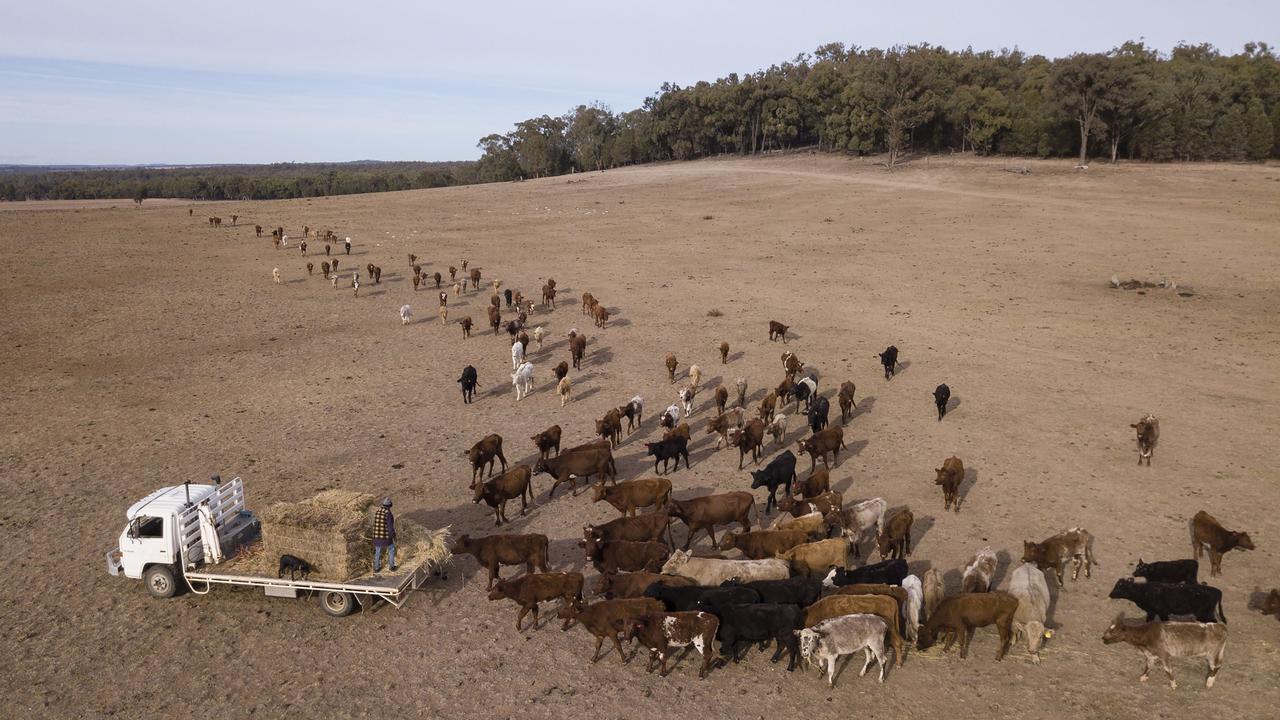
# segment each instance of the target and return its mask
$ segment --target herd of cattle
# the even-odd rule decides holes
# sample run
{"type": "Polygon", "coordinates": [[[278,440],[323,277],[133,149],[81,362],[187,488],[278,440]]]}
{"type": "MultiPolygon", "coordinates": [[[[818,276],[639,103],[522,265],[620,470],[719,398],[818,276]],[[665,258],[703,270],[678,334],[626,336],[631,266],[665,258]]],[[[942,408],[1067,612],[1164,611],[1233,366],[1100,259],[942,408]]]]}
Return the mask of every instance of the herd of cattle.
{"type": "MultiPolygon", "coordinates": [[[[993,625],[999,634],[998,661],[1021,636],[1034,663],[1045,640],[1053,636],[1046,620],[1052,600],[1046,575],[1062,589],[1069,564],[1072,578],[1091,577],[1093,535],[1075,527],[1038,542],[1024,541],[1022,560],[1002,590],[992,586],[998,562],[994,549],[983,546],[962,568],[960,592],[948,594],[937,568],[913,576],[908,565],[914,514],[906,507],[893,510],[883,497],[848,502],[831,487],[830,472],[844,446],[844,426],[853,419],[855,384],[845,381],[839,388],[840,424],[828,423],[830,403],[795,352],[782,353],[783,380],[749,411],[744,377],[736,380],[736,407],[728,407],[728,387],[714,387],[715,415],[706,421],[706,435],[718,435],[716,445],[739,448],[739,470],[749,455],[758,466],[767,435],[780,445],[788,418],[777,410],[794,401],[794,413],[804,412],[810,434],[795,446],[812,460],[808,477],[799,479],[796,454],[786,449],[751,475],[749,489],[677,500],[667,474],[689,465],[693,400],[701,390],[701,368],[691,364],[678,400],[659,415],[663,439],[645,444],[657,477],[620,481],[613,453],[624,437],[642,427],[643,400],[637,395],[596,422],[597,440],[561,451],[562,428],[555,424],[531,438],[540,459],[508,468],[501,435],[489,434],[464,453],[471,465],[473,501],[492,507],[496,526],[508,522],[506,502],[519,498],[523,515],[534,498],[532,478],[546,473],[553,481],[548,498],[565,482],[576,495],[578,480],[589,483],[593,501],[612,505],[621,516],[601,525],[586,525],[578,545],[597,574],[592,590],[602,599],[586,602],[584,574],[550,569],[548,536],[540,534],[461,535],[452,552],[471,556],[488,571],[490,600],[511,599],[518,607],[517,630],[530,613],[536,627],[540,603],[558,602],[564,630],[576,622],[595,638],[595,663],[607,639],[625,662],[622,641],[637,641],[649,650],[648,668],[666,674],[673,651],[690,647],[700,655],[702,678],[719,664],[715,653],[736,663],[752,644],[774,644],[773,662],[787,655],[788,671],[801,659],[823,668],[833,684],[839,657],[864,651],[863,675],[876,662],[883,682],[888,648],[897,667],[903,663],[908,642],[923,650],[942,640],[946,653],[958,639],[963,659],[975,629],[993,625]],[[753,530],[760,518],[755,490],[765,490],[763,515],[780,512],[773,524],[753,530]],[[510,579],[499,578],[500,566],[524,566],[525,573],[510,579]],[[878,563],[862,558],[867,543],[881,556],[878,563]],[[700,534],[706,533],[710,547],[691,550],[700,534]],[[673,530],[681,523],[687,532],[678,548],[673,530]]],[[[1109,597],[1131,601],[1146,614],[1145,622],[1118,617],[1103,633],[1104,643],[1128,642],[1144,654],[1143,682],[1158,662],[1175,688],[1170,658],[1205,658],[1209,666],[1206,686],[1211,687],[1221,666],[1227,631],[1221,591],[1198,580],[1198,560],[1207,549],[1215,577],[1226,551],[1255,549],[1248,534],[1229,530],[1203,510],[1189,524],[1195,559],[1137,563],[1132,577],[1118,579],[1109,597]]],[[[494,281],[490,323],[498,334],[502,301],[519,314],[507,327],[512,346],[513,383],[519,400],[531,390],[530,339],[523,327],[537,305],[494,281]]],[[[961,458],[949,457],[935,471],[945,511],[960,512],[965,471],[961,458]]],[[[1150,464],[1159,438],[1159,420],[1148,414],[1134,424],[1140,463],[1150,464]]],[[[572,367],[580,370],[588,338],[574,329],[568,333],[572,367]]],[[[610,313],[588,292],[580,307],[602,329],[610,313]]],[[[892,345],[879,355],[886,382],[894,379],[900,350],[892,345]]],[[[469,364],[458,379],[466,403],[472,402],[479,377],[469,364]]],[[[933,392],[939,422],[945,418],[952,389],[941,383],[933,392]]],[[[561,362],[554,370],[562,407],[569,395],[568,363],[561,362]]],[[[1258,609],[1280,616],[1280,590],[1273,590],[1258,609]]],[[[542,288],[542,307],[554,311],[556,284],[549,279],[542,288]]],[[[787,341],[788,326],[770,320],[768,339],[787,341]]],[[[670,352],[664,360],[670,382],[676,382],[678,362],[670,352]]],[[[425,276],[411,254],[415,290],[425,276]]],[[[282,227],[271,233],[277,246],[288,243],[282,227]]],[[[719,344],[721,364],[730,363],[728,343],[719,344]]],[[[447,293],[441,293],[441,321],[446,320],[447,293]]],[[[479,289],[479,269],[471,273],[472,289],[479,289]]],[[[538,326],[534,336],[541,351],[544,330],[538,326]]],[[[470,317],[459,321],[469,337],[470,317]]],[[[337,273],[336,260],[324,272],[337,273]]]]}

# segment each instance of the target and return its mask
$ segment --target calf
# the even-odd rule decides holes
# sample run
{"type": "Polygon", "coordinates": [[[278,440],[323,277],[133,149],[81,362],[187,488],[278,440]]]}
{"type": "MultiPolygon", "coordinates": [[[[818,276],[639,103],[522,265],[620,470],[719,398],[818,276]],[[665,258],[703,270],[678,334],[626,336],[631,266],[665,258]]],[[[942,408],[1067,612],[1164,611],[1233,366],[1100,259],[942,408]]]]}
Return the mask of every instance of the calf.
{"type": "Polygon", "coordinates": [[[785,496],[777,502],[779,509],[790,514],[794,517],[798,517],[818,512],[823,517],[833,512],[841,511],[843,504],[842,494],[836,491],[829,491],[813,497],[805,499],[796,499],[790,496],[785,496]]]}
{"type": "Polygon", "coordinates": [[[567,377],[565,377],[560,379],[556,386],[556,391],[560,399],[560,406],[563,408],[569,400],[572,389],[572,381],[567,377]]]}
{"type": "Polygon", "coordinates": [[[1159,420],[1153,415],[1149,413],[1136,423],[1131,424],[1130,427],[1136,429],[1137,442],[1139,457],[1138,464],[1142,465],[1144,458],[1149,468],[1159,436],[1159,420]]]}
{"type": "Polygon", "coordinates": [[[803,544],[777,554],[778,558],[789,562],[793,571],[798,575],[823,577],[832,568],[847,568],[848,542],[844,537],[803,544]]]}
{"type": "Polygon", "coordinates": [[[719,350],[722,361],[722,364],[727,364],[730,348],[728,341],[722,341],[719,346],[719,350]]]}
{"type": "Polygon", "coordinates": [[[665,366],[668,372],[670,382],[675,383],[675,374],[678,364],[676,357],[673,353],[667,353],[664,360],[665,366]]]}
{"type": "Polygon", "coordinates": [[[778,413],[773,418],[766,428],[766,432],[772,436],[776,445],[781,445],[786,432],[787,416],[782,413],[778,413]]]}
{"type": "Polygon", "coordinates": [[[489,575],[488,588],[492,587],[495,580],[499,579],[499,565],[525,565],[526,573],[547,572],[548,545],[547,536],[542,534],[510,535],[495,535],[473,539],[468,535],[464,534],[457,539],[451,551],[454,554],[471,554],[480,565],[488,569],[489,575]]]}
{"type": "Polygon", "coordinates": [[[601,420],[596,421],[596,434],[605,439],[609,440],[611,447],[617,447],[620,442],[621,434],[621,425],[620,414],[617,409],[610,409],[601,420]]]}
{"type": "Polygon", "coordinates": [[[575,619],[590,633],[595,635],[595,652],[591,654],[591,662],[598,662],[600,658],[600,647],[604,646],[605,638],[613,640],[613,648],[618,651],[618,659],[625,663],[627,659],[626,653],[622,651],[622,635],[636,618],[649,612],[662,612],[662,603],[647,597],[636,597],[623,600],[604,600],[584,606],[576,602],[565,602],[556,616],[564,620],[563,629],[567,629],[575,619]]]}
{"type": "Polygon", "coordinates": [[[884,369],[885,380],[890,380],[896,373],[896,367],[898,360],[898,347],[890,345],[884,352],[878,354],[884,369]]]}
{"type": "Polygon", "coordinates": [[[606,501],[625,516],[634,516],[639,508],[665,505],[669,500],[672,487],[671,482],[664,478],[649,478],[622,482],[610,487],[601,482],[593,487],[592,502],[606,501]]]}
{"type": "Polygon", "coordinates": [[[457,381],[461,387],[464,400],[464,403],[471,403],[475,390],[478,385],[477,370],[472,366],[469,365],[464,368],[460,377],[457,381]]]}
{"type": "Polygon", "coordinates": [[[825,535],[825,524],[822,514],[816,511],[808,514],[795,517],[787,513],[780,515],[769,528],[773,530],[801,530],[812,540],[823,539],[825,535]]]}
{"type": "Polygon", "coordinates": [[[643,398],[637,394],[624,406],[617,408],[621,417],[625,417],[627,421],[627,433],[629,434],[641,426],[643,411],[643,398]]]}
{"type": "Polygon", "coordinates": [[[812,470],[808,478],[798,483],[796,489],[801,497],[807,499],[816,497],[830,490],[830,485],[829,470],[825,468],[812,470]]]}
{"type": "Polygon", "coordinates": [[[747,423],[738,432],[734,444],[740,451],[739,470],[741,469],[746,455],[750,452],[754,462],[758,465],[765,432],[765,424],[759,417],[747,423]]]}
{"type": "Polygon", "coordinates": [[[783,340],[784,344],[786,343],[786,333],[790,327],[779,322],[771,320],[769,323],[769,340],[774,341],[779,338],[783,340]]]}
{"type": "Polygon", "coordinates": [[[847,423],[848,419],[852,416],[852,410],[857,407],[854,397],[856,387],[854,383],[850,381],[846,381],[841,384],[838,396],[838,401],[841,413],[841,419],[842,423],[847,423]]]}
{"type": "Polygon", "coordinates": [[[1087,577],[1091,577],[1091,567],[1096,563],[1092,554],[1093,536],[1087,531],[1080,528],[1073,528],[1038,543],[1028,541],[1024,541],[1024,550],[1023,561],[1035,563],[1041,570],[1053,570],[1058,581],[1059,587],[1063,587],[1065,564],[1070,560],[1073,565],[1073,581],[1077,580],[1082,565],[1087,577]]]}
{"type": "Polygon", "coordinates": [[[739,408],[745,408],[746,400],[747,383],[744,377],[738,377],[735,382],[735,386],[737,393],[737,403],[739,408]]]}
{"type": "Polygon", "coordinates": [[[549,458],[553,449],[557,457],[560,453],[561,432],[561,427],[557,424],[531,437],[532,442],[538,450],[540,459],[544,459],[549,458]]]}
{"type": "Polygon", "coordinates": [[[623,598],[640,597],[645,593],[646,589],[655,584],[681,587],[694,586],[694,580],[679,576],[650,572],[631,572],[629,573],[612,573],[599,575],[594,586],[594,592],[607,598],[623,598]]]}
{"type": "MultiPolygon", "coordinates": [[[[685,585],[657,584],[651,585],[643,591],[643,596],[659,601],[667,611],[684,611],[697,610],[705,597],[711,593],[717,593],[721,591],[720,586],[705,586],[698,584],[694,584],[690,578],[681,578],[691,582],[685,585]]],[[[746,601],[751,602],[759,602],[759,594],[753,594],[746,601]]]]}
{"type": "Polygon", "coordinates": [[[571,354],[572,365],[574,369],[581,370],[581,362],[585,354],[585,350],[587,343],[587,339],[585,335],[576,335],[569,339],[569,346],[571,354]]]}
{"type": "Polygon", "coordinates": [[[943,419],[947,410],[947,406],[951,396],[950,388],[945,384],[939,384],[933,392],[934,401],[937,408],[939,422],[943,419]]]}
{"type": "Polygon", "coordinates": [[[699,678],[705,678],[711,668],[712,658],[711,648],[719,627],[719,620],[716,616],[703,612],[678,612],[674,613],[653,613],[640,616],[633,621],[629,637],[636,639],[651,651],[645,670],[652,673],[655,658],[659,660],[659,674],[664,677],[667,673],[666,664],[671,647],[683,648],[692,645],[700,654],[703,661],[699,673],[699,678]]]}
{"type": "Polygon", "coordinates": [[[681,417],[681,413],[679,405],[671,405],[660,415],[659,424],[661,428],[671,429],[675,427],[681,417]]]}
{"type": "Polygon", "coordinates": [[[713,393],[713,398],[718,414],[722,414],[725,412],[727,405],[729,396],[727,388],[722,385],[716,387],[713,393]]]}
{"type": "Polygon", "coordinates": [[[502,451],[502,439],[500,435],[491,434],[481,439],[467,451],[462,454],[469,459],[473,468],[473,478],[470,487],[474,487],[481,471],[487,463],[488,468],[485,472],[486,476],[492,474],[493,466],[495,458],[501,462],[502,471],[505,473],[507,469],[507,463],[502,451]]]}
{"type": "Polygon", "coordinates": [[[603,479],[616,479],[616,469],[612,455],[606,444],[575,450],[566,451],[554,458],[546,458],[538,460],[534,467],[535,474],[547,473],[555,479],[548,496],[553,498],[555,489],[564,482],[570,482],[572,492],[576,494],[577,478],[589,479],[593,476],[599,476],[603,479]]]}
{"type": "Polygon", "coordinates": [[[780,404],[784,405],[790,400],[794,393],[795,384],[790,377],[785,377],[775,389],[780,404]]]}
{"type": "Polygon", "coordinates": [[[1006,592],[994,591],[986,593],[963,593],[945,598],[933,614],[929,616],[921,630],[918,643],[920,649],[925,650],[934,643],[939,633],[946,634],[946,643],[942,651],[948,652],[958,636],[960,640],[960,657],[965,659],[974,628],[995,625],[999,633],[999,645],[996,660],[1002,660],[1008,649],[1012,639],[1012,625],[1018,606],[1017,598],[1006,592]]]}
{"type": "Polygon", "coordinates": [[[793,529],[791,530],[763,530],[737,533],[727,532],[723,535],[719,548],[723,550],[739,549],[748,559],[761,559],[772,558],[780,553],[809,541],[809,534],[803,530],[793,529]]]}
{"type": "Polygon", "coordinates": [[[1035,665],[1040,663],[1039,650],[1044,640],[1051,637],[1052,633],[1046,629],[1046,619],[1050,598],[1048,587],[1043,572],[1032,564],[1024,563],[1011,573],[1008,592],[1018,600],[1018,608],[1013,619],[1014,642],[1021,636],[1025,637],[1028,650],[1035,665]]]}
{"type": "Polygon", "coordinates": [[[854,569],[846,570],[834,567],[823,580],[825,587],[839,587],[855,584],[877,584],[900,585],[909,573],[908,564],[904,559],[892,559],[854,569]]]}
{"type": "Polygon", "coordinates": [[[900,608],[905,608],[910,596],[905,586],[915,576],[907,576],[903,581],[903,586],[898,586],[879,583],[855,583],[830,590],[826,595],[881,595],[893,598],[898,604],[900,608]]]}
{"type": "Polygon", "coordinates": [[[662,439],[666,440],[675,437],[681,437],[688,441],[692,439],[691,430],[688,423],[680,423],[675,427],[664,431],[662,439]]]}
{"type": "Polygon", "coordinates": [[[988,592],[991,588],[991,584],[997,565],[997,557],[993,549],[988,546],[981,549],[966,563],[963,573],[961,593],[981,593],[988,592]]]}
{"type": "Polygon", "coordinates": [[[708,418],[706,426],[706,434],[710,435],[714,434],[718,435],[716,446],[717,451],[723,446],[731,444],[729,440],[729,432],[737,428],[736,421],[740,421],[741,417],[740,410],[737,410],[733,413],[722,413],[714,418],[708,418]]]}
{"type": "Polygon", "coordinates": [[[897,600],[891,597],[880,595],[833,595],[819,600],[804,610],[804,626],[811,627],[829,619],[854,614],[867,614],[877,616],[885,625],[890,643],[895,652],[895,666],[901,667],[905,654],[902,636],[898,629],[900,609],[897,600]]]}
{"type": "Polygon", "coordinates": [[[827,428],[830,404],[826,397],[818,396],[813,399],[807,413],[807,418],[809,426],[812,432],[816,433],[827,428]]]}
{"type": "Polygon", "coordinates": [[[786,351],[781,356],[781,360],[785,375],[794,380],[794,378],[804,366],[803,362],[799,360],[797,355],[790,351],[786,351]]]}
{"type": "Polygon", "coordinates": [[[798,450],[809,454],[811,458],[811,472],[816,466],[816,462],[820,455],[825,467],[830,467],[827,463],[827,454],[831,453],[833,457],[833,463],[838,464],[838,456],[839,450],[846,447],[843,441],[843,428],[838,426],[825,429],[815,433],[810,438],[798,440],[798,450]]]}
{"type": "Polygon", "coordinates": [[[473,325],[471,316],[467,316],[458,321],[462,329],[464,339],[470,338],[473,325]]]}
{"type": "Polygon", "coordinates": [[[780,485],[785,486],[785,494],[790,497],[792,485],[796,477],[795,471],[796,459],[795,455],[789,451],[785,451],[773,460],[762,470],[751,472],[752,480],[751,489],[766,487],[769,492],[766,502],[765,515],[770,514],[772,507],[777,503],[776,492],[780,485]]]}
{"type": "Polygon", "coordinates": [[[1226,622],[1221,603],[1222,595],[1221,590],[1207,585],[1193,585],[1152,582],[1137,583],[1131,578],[1120,578],[1108,596],[1112,599],[1128,599],[1146,613],[1148,623],[1157,618],[1166,622],[1171,615],[1193,615],[1200,623],[1226,622]]]}
{"type": "Polygon", "coordinates": [[[962,461],[958,457],[952,456],[945,460],[942,467],[935,469],[936,475],[935,484],[941,486],[944,496],[944,512],[954,504],[955,512],[959,512],[961,500],[959,494],[959,489],[964,478],[964,469],[962,461]]]}
{"type": "Polygon", "coordinates": [[[673,552],[662,568],[663,573],[680,575],[692,578],[701,586],[717,586],[730,579],[737,578],[747,582],[755,580],[786,579],[790,576],[787,562],[777,559],[747,560],[733,560],[693,557],[686,550],[678,550],[673,552]]]}
{"type": "Polygon", "coordinates": [[[544,572],[526,575],[510,580],[499,580],[491,590],[488,597],[490,601],[511,599],[521,607],[516,620],[516,630],[521,631],[521,622],[528,613],[532,612],[533,618],[532,627],[536,628],[538,623],[538,603],[559,599],[565,604],[582,601],[583,577],[580,573],[544,572]]]}
{"type": "Polygon", "coordinates": [[[911,528],[915,517],[909,508],[904,508],[891,516],[885,521],[883,529],[877,536],[877,548],[883,560],[897,559],[910,556],[911,552],[910,541],[911,528]]]}
{"type": "Polygon", "coordinates": [[[1251,550],[1256,549],[1247,532],[1231,531],[1227,530],[1210,514],[1202,510],[1195,515],[1190,524],[1191,537],[1196,560],[1202,557],[1203,551],[1207,550],[1211,561],[1211,577],[1221,574],[1220,565],[1224,554],[1234,549],[1251,550]]]}
{"type": "Polygon", "coordinates": [[[711,539],[712,545],[716,546],[715,526],[739,523],[744,531],[751,531],[750,513],[754,508],[754,498],[750,492],[737,491],[721,494],[704,496],[681,501],[673,498],[668,503],[672,515],[685,523],[688,529],[688,534],[684,548],[688,550],[697,532],[705,530],[711,539]]]}
{"type": "Polygon", "coordinates": [[[760,419],[765,422],[770,422],[774,415],[778,398],[775,391],[770,391],[762,400],[758,408],[757,413],[760,419]]]}
{"type": "Polygon", "coordinates": [[[685,416],[688,417],[693,414],[693,403],[696,396],[696,389],[692,387],[687,387],[679,390],[678,397],[685,416]]]}
{"type": "Polygon", "coordinates": [[[821,595],[822,587],[821,581],[815,578],[794,577],[783,580],[759,580],[744,583],[736,579],[725,581],[720,587],[743,587],[755,591],[759,596],[758,602],[777,604],[790,604],[806,607],[817,601],[821,595]]]}
{"type": "Polygon", "coordinates": [[[662,464],[662,473],[668,472],[668,463],[674,459],[675,465],[674,470],[678,470],[680,458],[684,459],[687,469],[689,469],[689,461],[687,445],[688,438],[681,435],[674,436],[654,443],[646,443],[646,454],[654,457],[654,472],[659,474],[658,465],[660,460],[662,464]]]}
{"type": "Polygon", "coordinates": [[[1106,630],[1102,639],[1105,644],[1126,642],[1141,650],[1145,659],[1144,671],[1138,679],[1144,683],[1158,660],[1169,679],[1171,689],[1178,687],[1168,661],[1172,658],[1204,658],[1208,664],[1208,672],[1205,682],[1206,688],[1211,688],[1222,665],[1227,633],[1226,625],[1219,623],[1157,622],[1135,623],[1127,620],[1121,614],[1106,630]]]}
{"type": "Polygon", "coordinates": [[[293,555],[283,554],[279,556],[277,579],[282,578],[284,570],[288,570],[290,574],[290,580],[293,581],[299,574],[305,582],[313,570],[310,564],[306,561],[293,555]]]}
{"type": "Polygon", "coordinates": [[[788,656],[787,671],[793,671],[799,653],[797,631],[803,627],[804,611],[797,606],[789,604],[760,604],[732,605],[719,609],[720,626],[718,636],[721,642],[721,654],[730,656],[736,664],[740,659],[740,652],[744,646],[754,643],[762,643],[772,640],[775,644],[775,651],[770,662],[778,662],[785,651],[788,656]]]}
{"type": "Polygon", "coordinates": [[[887,627],[883,620],[873,615],[853,614],[828,619],[806,629],[795,631],[798,637],[801,657],[820,666],[826,665],[829,685],[833,687],[837,660],[842,656],[865,650],[865,663],[858,676],[864,676],[874,657],[880,667],[879,681],[883,683],[885,666],[884,638],[887,627]]]}
{"type": "Polygon", "coordinates": [[[569,369],[568,363],[562,361],[553,368],[553,374],[557,382],[563,379],[567,376],[569,369]]]}
{"type": "Polygon", "coordinates": [[[670,555],[670,550],[665,543],[650,541],[638,541],[620,540],[607,542],[597,538],[592,533],[584,536],[584,547],[586,560],[592,563],[596,570],[602,574],[615,573],[622,571],[655,571],[662,566],[670,555]]]}
{"type": "Polygon", "coordinates": [[[1133,573],[1134,577],[1141,577],[1149,581],[1171,583],[1194,584],[1198,583],[1198,561],[1192,560],[1158,561],[1147,563],[1140,558],[1133,573]]]}
{"type": "Polygon", "coordinates": [[[521,515],[525,514],[528,502],[532,502],[533,494],[531,483],[531,469],[529,465],[522,464],[514,467],[499,477],[474,485],[473,502],[477,504],[483,501],[495,510],[495,526],[508,521],[505,512],[506,501],[519,497],[522,505],[521,515]]]}
{"type": "Polygon", "coordinates": [[[520,364],[518,368],[511,376],[513,386],[515,390],[516,400],[518,401],[528,396],[533,388],[533,379],[534,367],[533,363],[527,361],[520,364]]]}
{"type": "Polygon", "coordinates": [[[849,508],[828,514],[825,519],[829,532],[838,529],[850,542],[854,557],[859,557],[859,545],[870,534],[874,540],[884,531],[884,518],[887,508],[887,502],[882,498],[874,498],[856,504],[849,508]]]}

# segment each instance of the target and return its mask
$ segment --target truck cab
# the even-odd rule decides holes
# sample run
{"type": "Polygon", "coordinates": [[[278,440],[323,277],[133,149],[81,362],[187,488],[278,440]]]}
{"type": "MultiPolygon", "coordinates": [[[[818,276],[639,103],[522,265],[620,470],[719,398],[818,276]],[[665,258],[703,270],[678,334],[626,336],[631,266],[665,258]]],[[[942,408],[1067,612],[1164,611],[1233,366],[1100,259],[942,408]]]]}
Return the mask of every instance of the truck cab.
{"type": "Polygon", "coordinates": [[[160,488],[130,506],[126,513],[127,523],[119,535],[117,547],[105,554],[109,574],[144,580],[149,592],[158,597],[170,597],[176,593],[182,570],[198,568],[205,560],[204,546],[201,541],[199,511],[201,505],[207,503],[215,521],[219,545],[228,553],[252,538],[259,526],[252,514],[245,509],[242,480],[237,478],[222,485],[188,484],[160,488]]]}

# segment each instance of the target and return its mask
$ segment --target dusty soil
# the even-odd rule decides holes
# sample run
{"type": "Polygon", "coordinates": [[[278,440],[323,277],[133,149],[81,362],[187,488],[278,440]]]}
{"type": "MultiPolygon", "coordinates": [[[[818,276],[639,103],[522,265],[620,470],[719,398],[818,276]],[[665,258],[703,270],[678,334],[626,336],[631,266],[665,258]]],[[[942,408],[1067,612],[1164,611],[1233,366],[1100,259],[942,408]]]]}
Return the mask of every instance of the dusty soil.
{"type": "MultiPolygon", "coordinates": [[[[10,207],[0,214],[0,249],[11,273],[0,288],[4,430],[0,440],[0,613],[9,638],[0,654],[0,695],[11,712],[43,717],[312,715],[474,717],[645,717],[675,711],[691,717],[845,717],[860,712],[891,717],[1267,717],[1280,701],[1280,624],[1247,608],[1253,592],[1280,584],[1275,439],[1280,432],[1280,167],[1102,165],[1077,173],[1066,163],[1030,163],[1030,175],[1002,172],[1004,161],[929,161],[888,172],[867,162],[805,155],[655,166],[519,183],[301,201],[186,206],[167,204],[55,211],[10,207]],[[833,479],[846,498],[880,496],[916,512],[914,571],[938,567],[958,586],[955,568],[983,544],[1001,550],[1001,582],[1021,555],[1021,542],[1080,525],[1097,535],[1098,570],[1055,596],[1053,636],[1038,667],[1020,649],[996,664],[994,631],[979,631],[969,658],[914,652],[879,685],[851,663],[831,690],[813,672],[788,673],[759,653],[700,682],[688,657],[664,680],[610,654],[591,667],[589,635],[553,622],[517,634],[511,604],[486,602],[484,575],[469,558],[400,611],[385,608],[333,621],[313,601],[269,599],[246,589],[152,601],[139,583],[106,576],[101,555],[117,540],[128,504],[159,485],[241,475],[256,506],[338,486],[394,495],[400,514],[463,534],[491,531],[492,515],[471,503],[462,451],[485,433],[500,432],[513,463],[535,458],[528,437],[555,422],[565,427],[565,447],[589,440],[594,419],[638,393],[646,398],[648,420],[618,451],[624,478],[649,475],[642,442],[656,437],[656,415],[676,397],[661,361],[667,351],[702,367],[710,387],[745,376],[754,401],[780,379],[782,350],[796,350],[830,397],[843,379],[857,382],[859,407],[833,479]],[[1106,597],[1137,560],[1189,557],[1188,519],[1201,508],[1251,534],[1259,549],[1229,554],[1220,579],[1230,631],[1225,667],[1215,688],[1204,690],[1202,663],[1178,662],[1179,689],[1136,681],[1143,661],[1134,649],[1099,642],[1107,623],[1133,606],[1106,597]],[[548,275],[560,282],[561,308],[533,315],[552,337],[534,360],[539,384],[527,401],[513,401],[507,338],[438,324],[434,291],[413,292],[405,256],[414,251],[430,274],[466,257],[485,275],[534,296],[548,275]],[[255,222],[300,236],[302,225],[332,228],[356,243],[341,267],[382,265],[383,282],[352,294],[304,271],[323,246],[313,239],[309,258],[252,236],[255,222]],[[570,406],[561,410],[549,380],[571,326],[591,336],[570,406]],[[932,469],[953,453],[970,469],[962,512],[944,514],[932,469]],[[1138,467],[1130,423],[1149,410],[1161,419],[1163,436],[1152,467],[1138,467]],[[1109,289],[1112,274],[1193,285],[1195,296],[1109,289]],[[609,328],[593,329],[575,305],[590,290],[615,312],[609,328]],[[454,380],[465,364],[477,366],[482,386],[477,402],[464,407],[454,380]],[[900,375],[886,383],[874,354],[892,342],[903,350],[900,375]],[[941,381],[953,388],[952,413],[938,423],[930,392],[941,381]],[[768,319],[794,326],[789,345],[766,341],[768,319]],[[208,228],[204,216],[240,214],[240,227],[208,228]],[[403,328],[396,309],[412,303],[416,320],[403,328]],[[733,347],[727,367],[714,348],[724,339],[733,347]]],[[[509,529],[549,534],[555,567],[581,570],[580,526],[613,517],[613,509],[562,493],[550,502],[542,475],[535,507],[509,529]]],[[[734,450],[716,451],[701,429],[712,397],[700,395],[692,469],[672,475],[678,497],[749,487],[734,450]]],[[[488,290],[450,300],[450,317],[483,319],[488,290]]],[[[801,422],[792,419],[786,441],[801,438],[801,422]]]]}

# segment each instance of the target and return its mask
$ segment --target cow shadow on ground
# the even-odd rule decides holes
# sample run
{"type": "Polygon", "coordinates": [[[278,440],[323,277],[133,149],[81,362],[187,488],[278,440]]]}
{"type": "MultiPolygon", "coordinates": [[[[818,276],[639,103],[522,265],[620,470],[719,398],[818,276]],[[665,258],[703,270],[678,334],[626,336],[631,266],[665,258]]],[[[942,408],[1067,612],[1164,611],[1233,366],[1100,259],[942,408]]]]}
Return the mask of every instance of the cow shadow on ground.
{"type": "Polygon", "coordinates": [[[377,297],[382,296],[386,294],[386,290],[385,289],[381,290],[377,290],[366,292],[365,297],[377,297]]]}
{"type": "Polygon", "coordinates": [[[936,524],[936,519],[932,516],[921,516],[914,519],[911,532],[912,538],[912,547],[918,546],[920,542],[936,524]]]}
{"type": "Polygon", "coordinates": [[[958,594],[963,583],[963,568],[952,568],[942,573],[942,580],[946,595],[958,594]]]}
{"type": "Polygon", "coordinates": [[[614,319],[611,319],[606,327],[626,327],[632,324],[630,320],[626,318],[618,318],[614,319]]]}
{"type": "Polygon", "coordinates": [[[909,369],[913,364],[911,360],[900,360],[897,364],[894,369],[894,376],[901,374],[909,369]]]}
{"type": "Polygon", "coordinates": [[[1006,549],[1002,549],[996,552],[997,561],[996,566],[991,579],[991,589],[995,589],[1003,586],[1005,580],[1011,571],[1013,560],[1011,555],[1006,549]]]}
{"type": "Polygon", "coordinates": [[[871,413],[876,403],[877,397],[873,395],[865,396],[858,403],[856,407],[852,408],[849,418],[850,421],[862,415],[871,413]]]}
{"type": "Polygon", "coordinates": [[[932,561],[925,559],[913,559],[908,562],[909,573],[923,579],[924,575],[932,568],[932,561]]]}
{"type": "Polygon", "coordinates": [[[568,538],[554,539],[549,542],[548,557],[549,570],[564,572],[583,572],[594,569],[587,563],[584,549],[578,546],[581,538],[568,538]]]}
{"type": "Polygon", "coordinates": [[[976,469],[968,466],[965,470],[964,478],[957,490],[958,501],[956,506],[957,508],[967,503],[967,498],[973,487],[977,483],[978,475],[976,469]]]}
{"type": "Polygon", "coordinates": [[[745,357],[745,353],[742,351],[735,352],[731,352],[728,356],[728,362],[732,363],[745,357]]]}
{"type": "Polygon", "coordinates": [[[948,414],[955,410],[961,405],[962,401],[960,397],[952,394],[946,406],[946,410],[948,414]]]}
{"type": "Polygon", "coordinates": [[[599,386],[594,386],[578,393],[575,393],[572,397],[573,400],[583,400],[597,394],[600,390],[599,386]]]}
{"type": "Polygon", "coordinates": [[[869,439],[863,439],[861,440],[857,440],[847,443],[847,449],[849,456],[859,456],[864,449],[869,445],[869,439]]]}
{"type": "Polygon", "coordinates": [[[592,364],[597,363],[607,363],[612,361],[614,357],[613,352],[607,347],[599,347],[585,355],[583,359],[589,359],[592,364]]]}

